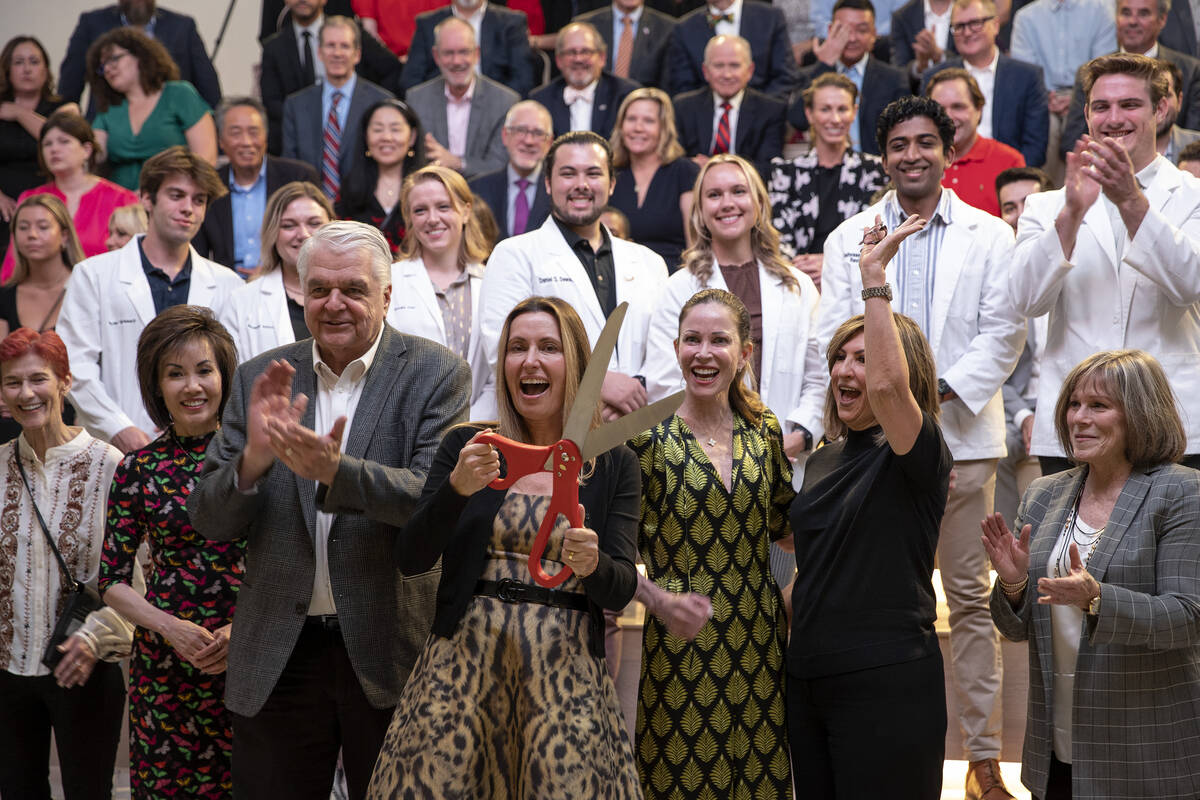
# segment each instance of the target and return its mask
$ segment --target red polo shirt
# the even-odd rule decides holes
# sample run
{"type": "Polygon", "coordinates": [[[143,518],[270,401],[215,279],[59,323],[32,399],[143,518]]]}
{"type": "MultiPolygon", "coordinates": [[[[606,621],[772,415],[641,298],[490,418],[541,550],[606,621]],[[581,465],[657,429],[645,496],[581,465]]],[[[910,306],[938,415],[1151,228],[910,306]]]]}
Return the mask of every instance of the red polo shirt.
{"type": "Polygon", "coordinates": [[[1025,166],[1025,160],[1020,152],[1005,144],[993,139],[977,136],[975,143],[965,155],[961,156],[946,169],[942,183],[943,187],[950,188],[963,200],[969,204],[996,216],[1000,216],[1000,208],[995,189],[995,180],[998,174],[1007,168],[1025,166]]]}

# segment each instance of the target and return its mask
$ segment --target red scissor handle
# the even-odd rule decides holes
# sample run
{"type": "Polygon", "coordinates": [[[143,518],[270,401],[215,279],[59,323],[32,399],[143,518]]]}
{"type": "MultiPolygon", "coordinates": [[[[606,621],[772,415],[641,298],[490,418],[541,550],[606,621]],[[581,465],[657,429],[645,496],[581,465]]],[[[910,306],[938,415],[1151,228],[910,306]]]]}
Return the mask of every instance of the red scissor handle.
{"type": "Polygon", "coordinates": [[[583,527],[583,520],[579,510],[578,483],[582,462],[578,448],[573,441],[564,439],[550,446],[536,446],[517,442],[492,432],[484,432],[474,441],[487,443],[497,448],[504,456],[507,463],[507,475],[490,482],[489,487],[496,489],[508,488],[520,477],[549,469],[553,480],[553,493],[530,553],[528,565],[535,582],[547,588],[557,587],[573,574],[573,570],[565,565],[552,576],[541,568],[541,560],[560,513],[564,515],[571,527],[583,527]]]}

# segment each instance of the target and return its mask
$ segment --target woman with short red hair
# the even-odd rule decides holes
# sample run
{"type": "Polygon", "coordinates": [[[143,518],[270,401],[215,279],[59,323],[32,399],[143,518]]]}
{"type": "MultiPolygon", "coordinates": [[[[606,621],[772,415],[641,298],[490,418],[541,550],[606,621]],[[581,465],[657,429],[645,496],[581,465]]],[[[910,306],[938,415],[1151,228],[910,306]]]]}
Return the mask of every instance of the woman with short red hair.
{"type": "Polygon", "coordinates": [[[0,797],[48,797],[49,741],[53,731],[67,799],[109,797],[124,702],[122,672],[114,665],[97,660],[96,626],[88,636],[71,636],[60,648],[47,648],[58,617],[76,580],[95,585],[104,537],[108,490],[121,455],[115,448],[64,422],[62,413],[71,381],[66,347],[55,333],[19,328],[0,342],[0,396],[21,428],[20,436],[0,447],[0,652],[0,797]],[[52,668],[46,658],[57,652],[62,659],[52,668]],[[63,575],[55,548],[72,574],[63,575]]]}

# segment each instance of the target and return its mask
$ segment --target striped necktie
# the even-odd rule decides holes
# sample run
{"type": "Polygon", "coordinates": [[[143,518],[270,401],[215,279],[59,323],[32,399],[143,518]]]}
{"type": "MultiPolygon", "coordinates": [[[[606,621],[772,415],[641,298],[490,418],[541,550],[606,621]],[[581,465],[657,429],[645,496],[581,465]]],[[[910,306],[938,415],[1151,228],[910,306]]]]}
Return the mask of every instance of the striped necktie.
{"type": "Polygon", "coordinates": [[[338,107],[343,96],[342,91],[334,91],[331,98],[330,110],[323,131],[322,178],[322,182],[324,193],[332,199],[337,197],[340,186],[339,161],[341,133],[341,128],[337,113],[338,107]]]}
{"type": "Polygon", "coordinates": [[[730,130],[730,119],[729,117],[732,106],[728,101],[721,104],[722,112],[719,121],[712,153],[714,155],[730,152],[731,141],[730,130]]]}

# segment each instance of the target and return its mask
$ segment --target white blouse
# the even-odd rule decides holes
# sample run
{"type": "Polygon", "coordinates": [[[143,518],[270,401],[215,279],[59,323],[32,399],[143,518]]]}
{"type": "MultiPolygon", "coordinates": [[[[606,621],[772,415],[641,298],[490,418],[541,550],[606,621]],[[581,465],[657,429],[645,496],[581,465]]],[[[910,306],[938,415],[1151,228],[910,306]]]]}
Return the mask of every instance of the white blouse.
{"type": "Polygon", "coordinates": [[[95,585],[104,537],[108,493],[121,453],[115,448],[81,430],[70,442],[48,449],[43,464],[22,436],[0,447],[0,463],[3,506],[0,510],[0,662],[9,673],[24,676],[46,675],[50,672],[40,661],[65,600],[61,570],[41,528],[16,463],[18,449],[37,504],[74,578],[95,585]]]}

